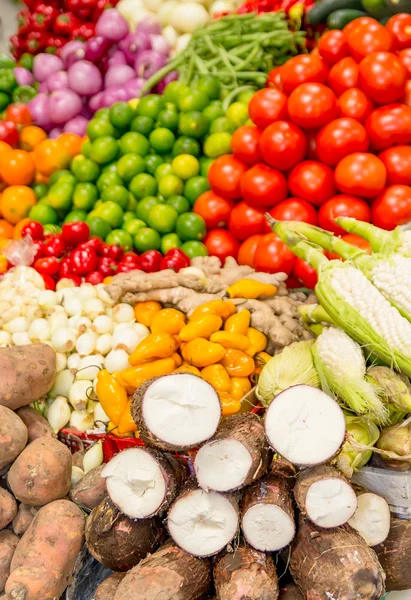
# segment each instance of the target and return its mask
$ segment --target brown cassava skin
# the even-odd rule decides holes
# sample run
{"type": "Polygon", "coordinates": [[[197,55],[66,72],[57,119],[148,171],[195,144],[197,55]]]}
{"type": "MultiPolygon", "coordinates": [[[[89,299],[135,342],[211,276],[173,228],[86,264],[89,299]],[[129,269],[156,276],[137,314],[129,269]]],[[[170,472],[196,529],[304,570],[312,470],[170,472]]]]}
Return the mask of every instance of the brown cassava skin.
{"type": "Polygon", "coordinates": [[[411,521],[407,519],[400,519],[392,517],[390,531],[388,536],[384,542],[374,547],[380,562],[386,574],[386,587],[387,591],[398,591],[411,589],[411,521]]]}
{"type": "Polygon", "coordinates": [[[85,452],[83,449],[72,454],[72,465],[75,466],[80,467],[78,468],[83,469],[83,461],[85,452]]]}
{"type": "Polygon", "coordinates": [[[12,522],[17,513],[17,504],[15,498],[4,488],[0,487],[0,530],[4,528],[12,522]]]}
{"type": "Polygon", "coordinates": [[[104,464],[91,470],[82,477],[79,482],[74,485],[69,494],[71,500],[78,505],[86,509],[91,510],[95,508],[103,499],[107,495],[106,480],[100,476],[105,465],[104,464]]]}
{"type": "Polygon", "coordinates": [[[299,525],[297,535],[292,545],[290,564],[290,571],[305,600],[329,600],[334,597],[340,600],[379,600],[384,593],[384,587],[385,575],[374,551],[366,545],[365,541],[348,525],[332,529],[321,529],[300,514],[299,525]]]}
{"type": "Polygon", "coordinates": [[[13,464],[8,474],[8,482],[13,493],[17,499],[26,504],[33,506],[42,506],[67,495],[71,486],[71,476],[72,462],[70,450],[64,444],[50,437],[38,438],[29,444],[13,464]]]}
{"type": "Polygon", "coordinates": [[[277,576],[274,563],[270,555],[250,548],[240,547],[231,553],[227,553],[214,564],[214,580],[217,600],[257,600],[277,600],[279,593],[277,576]]]}
{"type": "Polygon", "coordinates": [[[20,541],[12,559],[10,576],[6,583],[5,590],[10,600],[54,600],[59,598],[67,586],[78,554],[84,541],[84,516],[81,510],[73,503],[67,500],[57,500],[40,509],[20,541]]]}
{"type": "Polygon", "coordinates": [[[28,438],[28,432],[26,427],[22,420],[11,410],[8,408],[0,405],[0,470],[13,462],[26,446],[28,438]]]}
{"type": "Polygon", "coordinates": [[[32,506],[29,506],[21,502],[16,515],[12,522],[13,530],[16,535],[23,535],[27,530],[32,521],[37,513],[38,509],[32,506]]]}
{"type": "Polygon", "coordinates": [[[170,542],[168,542],[153,554],[142,560],[139,564],[129,571],[120,583],[114,596],[114,600],[152,600],[156,598],[163,600],[196,600],[204,595],[209,589],[211,585],[211,568],[208,560],[196,558],[170,542]]]}
{"type": "Polygon", "coordinates": [[[56,353],[48,344],[38,343],[27,345],[16,346],[5,348],[0,348],[0,404],[14,410],[27,405],[45,396],[52,387],[56,376],[56,353]]]}
{"type": "Polygon", "coordinates": [[[87,519],[85,535],[88,549],[93,556],[106,567],[114,571],[127,571],[159,546],[164,540],[164,531],[159,520],[153,519],[132,520],[118,510],[107,496],[91,513],[87,519]]]}
{"type": "Polygon", "coordinates": [[[16,411],[17,414],[26,426],[28,431],[28,443],[40,437],[50,437],[55,438],[57,437],[47,420],[33,408],[29,406],[24,406],[16,411]]]}
{"type": "Polygon", "coordinates": [[[0,532],[0,592],[3,592],[5,584],[9,576],[10,572],[10,565],[16,548],[19,542],[19,537],[9,530],[5,530],[0,532]]]}
{"type": "Polygon", "coordinates": [[[94,596],[94,600],[113,600],[116,591],[121,581],[125,577],[126,573],[114,573],[102,582],[101,582],[97,588],[94,596]]]}
{"type": "Polygon", "coordinates": [[[290,584],[280,591],[279,600],[304,600],[304,599],[301,593],[298,588],[295,584],[290,584]]]}

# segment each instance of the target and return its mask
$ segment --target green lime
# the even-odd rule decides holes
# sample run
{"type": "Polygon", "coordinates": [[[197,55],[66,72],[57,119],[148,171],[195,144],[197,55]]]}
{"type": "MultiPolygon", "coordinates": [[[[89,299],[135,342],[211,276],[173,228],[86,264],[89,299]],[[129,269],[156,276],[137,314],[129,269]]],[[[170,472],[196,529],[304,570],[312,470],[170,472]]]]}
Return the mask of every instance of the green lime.
{"type": "Polygon", "coordinates": [[[159,114],[165,107],[165,100],[162,96],[153,94],[142,97],[140,100],[137,107],[137,114],[151,117],[152,119],[156,120],[159,114]]]}
{"type": "Polygon", "coordinates": [[[48,184],[51,187],[61,179],[68,175],[72,182],[75,183],[75,178],[69,170],[63,169],[55,171],[51,176],[50,176],[48,184]]]}
{"type": "Polygon", "coordinates": [[[226,112],[227,118],[231,120],[235,124],[237,128],[245,124],[249,117],[248,113],[248,109],[247,105],[241,102],[235,102],[230,105],[226,112]]]}
{"type": "Polygon", "coordinates": [[[90,236],[94,237],[95,236],[100,238],[105,239],[111,230],[111,227],[109,222],[101,217],[97,216],[91,216],[90,212],[86,221],[89,226],[90,230],[90,236]]]}
{"type": "Polygon", "coordinates": [[[82,145],[81,150],[81,152],[86,158],[90,158],[91,152],[91,144],[90,140],[86,140],[82,145]]]}
{"type": "Polygon", "coordinates": [[[206,225],[204,220],[201,216],[194,213],[187,212],[180,215],[177,220],[176,227],[176,232],[180,238],[184,241],[195,240],[201,240],[205,236],[206,232],[206,225]]]}
{"type": "Polygon", "coordinates": [[[201,153],[201,148],[199,142],[195,139],[190,137],[184,136],[180,136],[176,141],[173,146],[172,153],[174,157],[183,154],[189,154],[194,156],[199,157],[201,153]]]}
{"type": "Polygon", "coordinates": [[[93,118],[96,119],[100,119],[108,121],[110,118],[110,109],[107,107],[99,109],[96,113],[95,113],[93,118]]]}
{"type": "Polygon", "coordinates": [[[148,154],[145,159],[147,172],[151,175],[155,175],[156,170],[159,165],[163,164],[164,160],[164,158],[156,154],[148,154]]]}
{"type": "Polygon", "coordinates": [[[36,196],[37,200],[39,200],[47,196],[48,190],[48,186],[44,183],[36,183],[32,185],[32,187],[33,191],[36,196]]]}
{"type": "Polygon", "coordinates": [[[148,217],[147,223],[150,227],[163,234],[171,233],[174,229],[178,215],[177,211],[173,208],[165,204],[157,204],[151,208],[148,217]]]}
{"type": "Polygon", "coordinates": [[[184,180],[188,179],[195,176],[199,174],[200,170],[200,164],[197,158],[188,154],[184,154],[174,158],[171,164],[174,174],[184,180]]]}
{"type": "Polygon", "coordinates": [[[214,159],[205,157],[201,157],[200,160],[200,172],[201,176],[206,177],[208,177],[208,173],[210,168],[214,161],[214,159]]]}
{"type": "Polygon", "coordinates": [[[164,162],[171,165],[171,163],[174,157],[172,153],[168,153],[163,155],[164,162]]]}
{"type": "Polygon", "coordinates": [[[109,113],[110,120],[113,126],[119,129],[127,129],[131,123],[135,114],[135,112],[130,105],[126,102],[117,102],[110,108],[109,113]]]}
{"type": "Polygon", "coordinates": [[[123,185],[123,181],[120,176],[116,173],[110,172],[106,172],[101,174],[97,181],[97,187],[100,193],[101,194],[106,187],[110,187],[115,185],[119,185],[119,186],[123,185]]]}
{"type": "Polygon", "coordinates": [[[193,206],[198,197],[206,191],[210,190],[210,186],[206,177],[200,176],[191,178],[186,181],[183,194],[187,199],[190,203],[193,206]]]}
{"type": "Polygon", "coordinates": [[[181,249],[190,259],[200,256],[208,256],[208,251],[206,247],[202,242],[196,240],[192,240],[186,242],[182,244],[181,249]]]}
{"type": "Polygon", "coordinates": [[[104,136],[98,138],[92,142],[91,153],[91,158],[101,165],[105,165],[115,160],[118,154],[119,149],[118,144],[115,138],[110,136],[104,136]]]}
{"type": "Polygon", "coordinates": [[[154,176],[158,183],[165,176],[173,174],[173,170],[171,164],[167,163],[163,163],[158,166],[156,170],[154,176]]]}
{"type": "Polygon", "coordinates": [[[44,225],[44,232],[46,235],[51,234],[56,234],[61,233],[61,227],[58,225],[49,223],[44,225]]]}
{"type": "Polygon", "coordinates": [[[44,225],[47,224],[58,224],[59,220],[57,211],[50,206],[46,204],[41,204],[39,203],[31,208],[28,215],[31,220],[37,221],[44,225]]]}
{"type": "Polygon", "coordinates": [[[125,153],[117,162],[117,171],[119,175],[127,185],[131,181],[134,176],[144,172],[146,167],[146,161],[139,154],[129,153],[125,153]]]}
{"type": "Polygon", "coordinates": [[[216,158],[225,154],[229,154],[231,151],[231,140],[232,136],[229,132],[212,133],[206,140],[203,148],[204,154],[208,157],[212,158],[216,158]]]}
{"type": "Polygon", "coordinates": [[[93,160],[80,154],[73,158],[70,167],[71,171],[80,182],[92,182],[96,181],[100,174],[100,169],[97,163],[93,160]]]}
{"type": "Polygon", "coordinates": [[[381,19],[390,14],[389,8],[387,6],[385,0],[362,0],[362,4],[363,10],[376,19],[381,19]]]}
{"type": "Polygon", "coordinates": [[[191,88],[189,92],[182,95],[178,98],[178,105],[179,109],[183,112],[194,111],[202,111],[210,104],[210,99],[207,94],[198,90],[191,88]]]}
{"type": "Polygon", "coordinates": [[[157,183],[154,177],[146,173],[142,173],[135,176],[131,181],[129,185],[129,190],[136,198],[140,200],[148,196],[154,196],[157,192],[157,183]]]}
{"type": "Polygon", "coordinates": [[[179,119],[179,131],[182,135],[189,136],[197,139],[203,137],[207,133],[209,129],[210,123],[206,116],[202,113],[198,111],[190,111],[185,113],[181,113],[179,119]]]}
{"type": "Polygon", "coordinates": [[[99,199],[100,200],[97,200],[94,206],[94,209],[92,210],[96,210],[103,204],[103,200],[99,199]]]}
{"type": "Polygon", "coordinates": [[[159,113],[157,122],[159,127],[163,127],[175,132],[178,128],[179,116],[177,111],[174,106],[174,109],[166,108],[159,113]]]}
{"type": "Polygon", "coordinates": [[[100,137],[109,136],[114,137],[115,131],[113,126],[110,121],[105,119],[99,118],[93,118],[89,123],[87,127],[87,135],[92,142],[100,137]]]}
{"type": "Polygon", "coordinates": [[[75,209],[77,210],[73,210],[67,214],[64,220],[64,223],[78,222],[79,221],[85,222],[87,217],[87,213],[85,210],[75,209]]]}
{"type": "Polygon", "coordinates": [[[167,175],[161,179],[158,184],[159,194],[165,198],[168,198],[174,195],[180,195],[183,193],[184,185],[183,181],[177,175],[171,174],[167,175]]]}
{"type": "Polygon", "coordinates": [[[130,126],[130,130],[133,132],[137,132],[147,137],[154,128],[155,123],[154,119],[148,116],[142,115],[137,115],[133,120],[130,126]]]}
{"type": "Polygon", "coordinates": [[[124,210],[126,210],[128,206],[129,195],[129,191],[125,187],[118,185],[113,186],[105,187],[101,193],[101,198],[103,202],[112,201],[119,205],[124,210]]]}
{"type": "Polygon", "coordinates": [[[108,173],[108,172],[117,174],[117,164],[115,163],[111,163],[102,167],[102,168],[101,172],[104,173],[108,173]]]}
{"type": "Polygon", "coordinates": [[[135,213],[135,212],[137,208],[138,202],[137,200],[132,193],[129,192],[128,196],[128,200],[126,209],[129,213],[129,211],[135,213]]]}
{"type": "Polygon", "coordinates": [[[148,221],[148,216],[150,211],[152,207],[156,205],[161,204],[161,202],[159,198],[155,196],[148,196],[139,202],[136,211],[135,215],[138,219],[144,221],[146,224],[148,221]]]}
{"type": "Polygon", "coordinates": [[[216,76],[209,75],[205,75],[196,80],[193,85],[193,88],[207,95],[211,100],[218,99],[220,95],[221,84],[219,78],[216,76]]]}
{"type": "Polygon", "coordinates": [[[72,205],[72,200],[74,191],[74,187],[72,183],[66,182],[60,180],[50,188],[47,197],[49,205],[53,208],[58,211],[69,211],[72,205]]]}
{"type": "Polygon", "coordinates": [[[218,118],[223,117],[225,114],[222,104],[220,101],[215,101],[205,108],[202,114],[212,122],[218,118]]]}
{"type": "Polygon", "coordinates": [[[143,157],[147,155],[150,149],[150,144],[148,140],[145,136],[140,133],[136,132],[128,132],[121,137],[119,141],[119,145],[121,154],[133,153],[139,155],[143,157]]]}
{"type": "Polygon", "coordinates": [[[93,184],[88,182],[78,183],[75,188],[73,198],[73,206],[77,209],[88,211],[92,209],[94,205],[98,198],[98,191],[97,187],[93,184]]]}
{"type": "Polygon", "coordinates": [[[170,102],[174,104],[178,104],[178,101],[181,96],[189,92],[190,88],[186,85],[180,81],[176,81],[169,83],[166,87],[164,91],[163,96],[167,102],[170,102]]]}
{"type": "Polygon", "coordinates": [[[248,105],[255,93],[255,90],[245,90],[238,95],[237,100],[238,101],[244,104],[248,105]]]}
{"type": "Polygon", "coordinates": [[[190,210],[190,204],[186,198],[184,196],[180,195],[172,195],[166,200],[165,204],[169,206],[170,206],[176,210],[178,214],[181,214],[190,210]]]}
{"type": "Polygon", "coordinates": [[[177,234],[173,233],[169,233],[165,235],[164,235],[161,240],[161,247],[160,249],[163,254],[165,254],[170,250],[177,248],[179,248],[182,242],[181,241],[177,234]]]}
{"type": "Polygon", "coordinates": [[[9,104],[11,104],[12,100],[11,96],[5,92],[0,92],[0,111],[2,111],[6,109],[9,104]]]}
{"type": "Polygon", "coordinates": [[[155,129],[150,133],[149,139],[152,149],[159,154],[163,154],[169,152],[172,148],[175,141],[175,136],[173,132],[163,127],[155,129]]]}
{"type": "Polygon", "coordinates": [[[123,229],[126,231],[130,234],[134,236],[140,229],[147,226],[145,222],[140,219],[135,218],[131,218],[126,221],[124,218],[123,229]]]}
{"type": "Polygon", "coordinates": [[[158,232],[153,229],[147,227],[143,227],[137,232],[134,237],[134,245],[137,251],[141,253],[153,249],[158,250],[161,246],[161,238],[158,232]]]}
{"type": "Polygon", "coordinates": [[[132,220],[136,218],[135,211],[127,211],[124,213],[123,220],[123,225],[130,220],[132,220]]]}
{"type": "Polygon", "coordinates": [[[211,123],[210,130],[210,134],[222,132],[227,132],[232,134],[237,128],[233,122],[225,116],[216,119],[211,123]]]}
{"type": "Polygon", "coordinates": [[[107,236],[105,239],[105,243],[112,245],[118,245],[122,247],[126,252],[132,249],[133,245],[133,238],[131,234],[126,231],[122,229],[113,229],[107,236]]]}
{"type": "Polygon", "coordinates": [[[120,205],[112,201],[108,201],[101,204],[98,208],[98,214],[101,218],[106,220],[113,228],[120,228],[122,224],[123,220],[123,211],[120,205]]]}

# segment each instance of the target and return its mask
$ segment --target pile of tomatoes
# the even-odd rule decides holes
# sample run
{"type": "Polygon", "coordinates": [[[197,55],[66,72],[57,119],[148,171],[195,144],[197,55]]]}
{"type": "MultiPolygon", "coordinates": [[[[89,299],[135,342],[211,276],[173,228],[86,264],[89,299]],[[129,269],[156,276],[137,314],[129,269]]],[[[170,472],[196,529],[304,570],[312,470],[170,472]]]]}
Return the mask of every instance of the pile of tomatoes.
{"type": "MultiPolygon", "coordinates": [[[[411,14],[397,14],[384,26],[370,17],[363,17],[351,22],[342,30],[330,30],[322,36],[316,49],[309,55],[296,56],[271,72],[266,88],[257,92],[250,101],[249,114],[253,124],[240,127],[232,136],[232,154],[219,157],[210,168],[209,179],[212,189],[199,197],[193,209],[204,218],[208,227],[207,246],[212,254],[237,256],[240,262],[268,272],[284,271],[305,285],[315,285],[315,273],[292,254],[268,227],[264,216],[267,211],[277,220],[299,220],[318,225],[337,234],[345,234],[334,221],[336,216],[344,215],[367,221],[388,230],[411,220],[411,14]]],[[[364,241],[349,236],[348,242],[364,245],[364,241]]]]}

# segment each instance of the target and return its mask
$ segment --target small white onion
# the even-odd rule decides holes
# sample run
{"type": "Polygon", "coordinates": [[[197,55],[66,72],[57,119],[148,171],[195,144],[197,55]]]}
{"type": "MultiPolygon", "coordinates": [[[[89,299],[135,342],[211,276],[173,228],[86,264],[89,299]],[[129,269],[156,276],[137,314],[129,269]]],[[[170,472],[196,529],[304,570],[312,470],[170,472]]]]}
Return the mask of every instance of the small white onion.
{"type": "Polygon", "coordinates": [[[97,339],[97,335],[92,331],[88,331],[88,332],[81,334],[78,338],[76,342],[76,349],[81,357],[87,356],[93,353],[95,349],[97,339]]]}
{"type": "Polygon", "coordinates": [[[15,345],[26,345],[31,344],[31,341],[29,337],[28,332],[18,332],[13,334],[12,335],[12,343],[15,345]]]}
{"type": "Polygon", "coordinates": [[[56,290],[58,291],[69,288],[73,288],[76,287],[76,286],[73,280],[66,278],[62,278],[64,279],[59,280],[56,285],[56,290]]]}
{"type": "Polygon", "coordinates": [[[134,322],[135,318],[133,307],[125,303],[121,303],[116,305],[113,309],[113,318],[115,322],[120,323],[125,323],[134,322]]]}
{"type": "Polygon", "coordinates": [[[84,283],[78,288],[77,289],[77,296],[82,300],[90,299],[91,298],[95,298],[97,295],[95,288],[94,290],[94,285],[93,285],[89,283],[84,283]]]}
{"type": "Polygon", "coordinates": [[[29,304],[24,307],[22,307],[22,314],[27,317],[28,320],[31,321],[35,319],[42,318],[43,316],[43,310],[38,307],[37,305],[29,304]]]}
{"type": "Polygon", "coordinates": [[[94,410],[94,420],[96,424],[101,423],[105,424],[109,423],[110,419],[106,414],[103,409],[100,402],[99,402],[95,405],[94,410]]]}
{"type": "Polygon", "coordinates": [[[64,369],[57,374],[52,388],[48,394],[49,398],[56,398],[57,396],[61,396],[68,397],[70,389],[73,384],[74,380],[74,376],[72,372],[68,369],[64,369]]]}
{"type": "Polygon", "coordinates": [[[102,334],[108,333],[112,332],[113,322],[112,318],[106,315],[98,315],[94,321],[91,327],[92,330],[101,335],[102,334]]]}
{"type": "Polygon", "coordinates": [[[66,313],[65,312],[63,307],[55,307],[57,308],[61,308],[63,312],[56,312],[52,314],[51,315],[48,320],[52,331],[53,332],[58,329],[67,328],[68,326],[68,318],[66,313]]]}
{"type": "Polygon", "coordinates": [[[104,302],[104,304],[111,307],[115,305],[115,302],[111,297],[106,290],[106,286],[102,283],[103,284],[99,284],[94,288],[96,289],[98,298],[104,302]]]}
{"type": "Polygon", "coordinates": [[[85,474],[83,470],[79,467],[77,466],[72,466],[71,481],[71,487],[73,487],[83,478],[85,474]]]}
{"type": "Polygon", "coordinates": [[[111,373],[123,370],[131,366],[128,360],[128,354],[123,350],[112,350],[105,358],[105,368],[111,373]]]}
{"type": "Polygon", "coordinates": [[[106,333],[99,336],[96,342],[96,351],[100,354],[104,356],[106,356],[112,349],[112,336],[110,333],[106,333]]]}
{"type": "Polygon", "coordinates": [[[45,291],[41,291],[38,297],[38,302],[39,306],[45,308],[49,308],[56,305],[58,303],[57,298],[57,293],[52,290],[43,290],[45,291]]]}
{"type": "Polygon", "coordinates": [[[75,315],[75,316],[70,317],[68,321],[69,322],[69,326],[74,328],[79,335],[83,334],[85,332],[90,328],[92,324],[91,320],[87,317],[79,315],[75,315]]]}
{"type": "Polygon", "coordinates": [[[85,432],[85,431],[93,429],[94,423],[94,418],[93,414],[89,414],[87,410],[75,410],[71,413],[70,422],[70,427],[74,428],[81,432],[85,432]]]}
{"type": "Polygon", "coordinates": [[[84,302],[83,307],[83,313],[93,321],[97,316],[105,313],[104,305],[101,299],[97,298],[90,298],[84,302]]]}
{"type": "Polygon", "coordinates": [[[56,353],[56,369],[57,373],[58,373],[65,369],[67,365],[67,359],[65,354],[61,353],[56,353]]]}
{"type": "Polygon", "coordinates": [[[6,331],[2,330],[0,330],[0,346],[4,346],[9,345],[12,343],[12,337],[10,333],[6,331]]]}
{"type": "Polygon", "coordinates": [[[72,353],[68,358],[67,362],[67,366],[70,371],[74,374],[75,374],[79,366],[81,359],[80,355],[77,353],[72,353]]]}
{"type": "Polygon", "coordinates": [[[57,433],[61,429],[65,427],[70,420],[71,412],[67,399],[67,398],[59,394],[55,399],[49,406],[47,412],[47,419],[54,432],[57,433]]]}
{"type": "Polygon", "coordinates": [[[90,381],[84,380],[78,380],[73,383],[69,391],[68,400],[75,410],[81,410],[86,409],[89,398],[89,393],[92,389],[92,385],[90,381]]]}
{"type": "Polygon", "coordinates": [[[6,323],[3,327],[5,330],[12,334],[17,333],[27,332],[29,327],[29,323],[26,317],[19,316],[6,323]]]}
{"type": "MultiPolygon", "coordinates": [[[[21,316],[21,310],[20,306],[16,305],[13,305],[7,310],[3,312],[1,316],[4,323],[7,323],[21,316]]],[[[12,289],[11,292],[13,291],[12,289]]]]}
{"type": "Polygon", "coordinates": [[[63,352],[61,353],[70,352],[75,347],[76,337],[75,330],[68,328],[60,328],[53,331],[51,339],[53,346],[57,352],[63,352]]]}
{"type": "Polygon", "coordinates": [[[86,380],[90,381],[94,380],[97,376],[98,372],[103,368],[104,362],[104,356],[96,354],[95,355],[87,356],[81,358],[76,375],[76,380],[86,380]]]}
{"type": "Polygon", "coordinates": [[[45,341],[50,339],[51,335],[51,328],[49,323],[46,319],[42,318],[37,318],[31,322],[29,327],[28,332],[30,338],[33,343],[45,341]]]}
{"type": "Polygon", "coordinates": [[[83,468],[85,473],[86,473],[100,466],[103,462],[103,454],[102,443],[100,440],[88,449],[84,455],[83,460],[83,468]]]}
{"type": "Polygon", "coordinates": [[[133,326],[127,325],[127,328],[118,330],[115,331],[112,337],[113,350],[121,349],[125,350],[129,355],[133,352],[137,346],[147,335],[144,331],[141,335],[133,326]]]}
{"type": "Polygon", "coordinates": [[[82,313],[83,309],[83,305],[81,299],[77,297],[66,297],[63,302],[63,306],[65,310],[69,316],[79,315],[79,317],[82,313]]]}

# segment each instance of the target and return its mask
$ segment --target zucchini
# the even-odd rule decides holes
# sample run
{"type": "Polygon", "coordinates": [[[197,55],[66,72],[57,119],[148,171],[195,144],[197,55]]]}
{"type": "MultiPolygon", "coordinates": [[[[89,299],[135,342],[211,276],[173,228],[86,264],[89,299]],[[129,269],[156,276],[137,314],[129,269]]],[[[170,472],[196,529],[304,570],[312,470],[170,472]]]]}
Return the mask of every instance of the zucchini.
{"type": "Polygon", "coordinates": [[[307,17],[309,24],[314,25],[318,25],[326,22],[328,16],[333,12],[342,9],[353,9],[362,10],[362,4],[361,0],[322,0],[316,3],[309,11],[307,17]]]}
{"type": "Polygon", "coordinates": [[[336,10],[329,14],[327,20],[327,24],[328,28],[333,29],[337,29],[341,30],[350,22],[360,17],[367,16],[365,12],[359,10],[353,9],[349,9],[345,8],[345,9],[336,10]]]}

